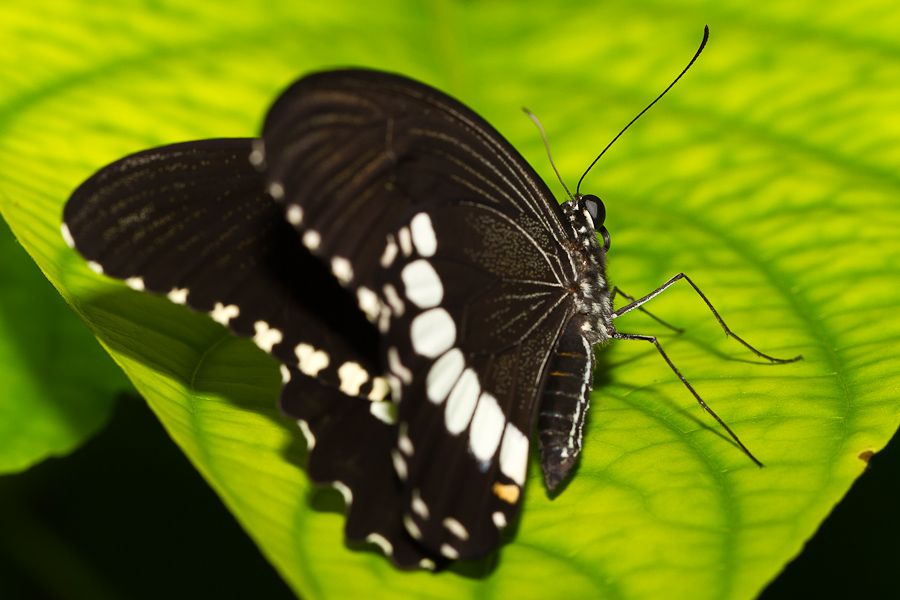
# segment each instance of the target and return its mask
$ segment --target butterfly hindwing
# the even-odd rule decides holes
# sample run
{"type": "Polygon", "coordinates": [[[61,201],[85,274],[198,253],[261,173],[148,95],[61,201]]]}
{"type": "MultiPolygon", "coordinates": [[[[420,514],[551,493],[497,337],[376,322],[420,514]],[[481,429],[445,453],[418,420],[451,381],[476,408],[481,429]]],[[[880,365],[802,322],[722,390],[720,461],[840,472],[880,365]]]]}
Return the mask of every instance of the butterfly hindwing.
{"type": "Polygon", "coordinates": [[[314,483],[330,485],[340,491],[344,499],[347,516],[345,535],[349,541],[375,543],[399,566],[404,568],[421,567],[432,569],[442,565],[445,561],[413,540],[406,531],[402,522],[402,489],[398,484],[389,452],[378,450],[392,448],[397,436],[395,426],[386,422],[374,406],[387,404],[348,396],[324,385],[320,380],[305,376],[292,367],[281,393],[281,407],[285,413],[296,419],[306,438],[309,454],[306,473],[314,483]]]}
{"type": "Polygon", "coordinates": [[[371,375],[378,372],[376,332],[357,311],[354,300],[335,281],[325,267],[298,244],[295,230],[284,220],[284,208],[263,192],[263,178],[249,163],[253,139],[216,139],[176,144],[136,153],[101,169],[76,190],[64,209],[63,235],[89,262],[94,270],[124,280],[134,288],[167,295],[170,300],[205,313],[237,333],[250,338],[285,364],[362,396],[386,393],[386,387],[371,375]],[[367,374],[364,382],[342,380],[339,369],[351,362],[367,374]]]}
{"type": "Polygon", "coordinates": [[[308,474],[314,482],[339,488],[348,504],[347,539],[378,544],[400,567],[439,567],[443,561],[420,546],[406,533],[401,520],[401,488],[397,484],[388,450],[396,439],[386,385],[380,377],[374,330],[357,308],[354,298],[340,286],[326,267],[298,243],[297,233],[285,218],[284,208],[263,191],[262,176],[249,162],[253,139],[225,139],[191,142],[152,149],[126,157],[100,170],[75,191],[64,212],[64,235],[95,269],[143,290],[167,295],[171,300],[208,314],[240,335],[258,337],[257,321],[283,336],[269,346],[265,339],[255,340],[283,363],[281,405],[285,414],[297,420],[309,448],[308,474]]]}

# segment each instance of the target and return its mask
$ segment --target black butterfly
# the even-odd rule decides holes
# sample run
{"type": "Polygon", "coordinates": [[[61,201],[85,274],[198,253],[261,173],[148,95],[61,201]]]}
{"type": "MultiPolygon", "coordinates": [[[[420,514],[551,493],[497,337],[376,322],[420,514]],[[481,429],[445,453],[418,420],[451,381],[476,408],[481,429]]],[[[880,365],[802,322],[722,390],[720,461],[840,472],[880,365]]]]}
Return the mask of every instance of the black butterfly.
{"type": "Polygon", "coordinates": [[[281,408],[299,423],[310,449],[308,473],[313,482],[332,484],[343,493],[348,509],[346,537],[376,543],[400,566],[433,568],[452,559],[480,557],[495,549],[520,507],[529,454],[529,436],[537,426],[544,482],[553,490],[566,477],[578,458],[591,387],[594,346],[614,338],[650,340],[662,352],[654,337],[617,333],[612,319],[636,308],[684,276],[680,274],[646,297],[615,311],[604,269],[609,241],[603,204],[596,196],[577,194],[559,206],[543,181],[499,133],[467,107],[433,88],[397,75],[359,69],[322,72],[301,78],[269,110],[261,139],[217,139],[183,143],[140,152],[105,167],[77,188],[65,208],[62,234],[98,271],[208,314],[280,360],[283,383],[281,408]]]}

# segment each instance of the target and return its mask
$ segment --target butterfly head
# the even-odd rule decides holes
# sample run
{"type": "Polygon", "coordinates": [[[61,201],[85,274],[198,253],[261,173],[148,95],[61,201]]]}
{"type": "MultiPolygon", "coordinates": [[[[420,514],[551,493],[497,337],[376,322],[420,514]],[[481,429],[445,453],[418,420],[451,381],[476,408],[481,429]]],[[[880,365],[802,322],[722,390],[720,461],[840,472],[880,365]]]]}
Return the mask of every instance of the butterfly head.
{"type": "Polygon", "coordinates": [[[583,208],[587,212],[596,232],[602,236],[604,241],[604,252],[608,252],[610,245],[610,237],[607,229],[605,228],[604,223],[606,214],[605,207],[602,201],[598,196],[590,194],[578,196],[577,199],[582,204],[583,208]]]}

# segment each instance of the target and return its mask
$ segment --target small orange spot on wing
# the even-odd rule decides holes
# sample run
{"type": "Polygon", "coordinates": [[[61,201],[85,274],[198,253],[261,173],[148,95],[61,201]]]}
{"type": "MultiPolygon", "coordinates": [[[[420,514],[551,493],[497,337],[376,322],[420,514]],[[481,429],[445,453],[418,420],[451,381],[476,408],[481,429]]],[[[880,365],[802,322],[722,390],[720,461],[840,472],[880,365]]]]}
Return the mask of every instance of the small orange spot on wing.
{"type": "Polygon", "coordinates": [[[500,499],[512,505],[517,502],[520,494],[520,489],[517,485],[511,484],[504,484],[497,482],[495,482],[492,488],[493,493],[500,499]]]}

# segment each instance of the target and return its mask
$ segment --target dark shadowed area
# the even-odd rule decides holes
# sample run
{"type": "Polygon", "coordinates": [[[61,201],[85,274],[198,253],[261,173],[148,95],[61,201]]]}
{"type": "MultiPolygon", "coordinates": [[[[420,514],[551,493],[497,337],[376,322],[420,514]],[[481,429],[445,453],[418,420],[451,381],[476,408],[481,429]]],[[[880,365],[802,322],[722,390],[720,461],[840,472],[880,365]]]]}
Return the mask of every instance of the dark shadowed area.
{"type": "Polygon", "coordinates": [[[142,399],[130,396],[120,398],[107,429],[67,458],[47,460],[24,473],[0,478],[0,597],[7,600],[40,598],[55,599],[262,598],[273,599],[294,597],[281,579],[170,438],[142,399]]]}

